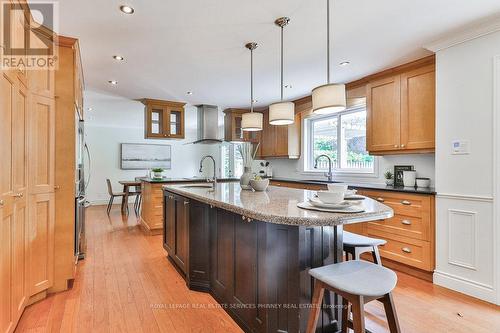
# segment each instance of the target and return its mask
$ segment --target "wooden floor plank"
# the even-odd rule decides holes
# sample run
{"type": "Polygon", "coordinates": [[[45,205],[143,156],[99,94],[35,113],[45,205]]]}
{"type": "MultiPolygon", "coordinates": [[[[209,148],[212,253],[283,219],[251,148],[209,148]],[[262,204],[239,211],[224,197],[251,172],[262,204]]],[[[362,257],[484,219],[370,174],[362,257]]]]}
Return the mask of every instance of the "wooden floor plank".
{"type": "MultiPolygon", "coordinates": [[[[145,236],[140,229],[135,215],[123,216],[115,206],[110,216],[106,215],[105,206],[94,206],[87,210],[87,237],[88,245],[86,258],[78,264],[77,276],[71,290],[53,295],[28,307],[19,322],[16,332],[131,332],[202,333],[242,332],[232,319],[222,309],[216,308],[216,301],[208,294],[188,290],[184,281],[166,258],[161,236],[145,236]]],[[[394,297],[402,331],[406,333],[448,332],[459,333],[466,332],[485,333],[500,332],[500,311],[498,307],[398,272],[398,284],[394,292],[394,297]]],[[[372,302],[365,306],[367,328],[376,333],[388,333],[385,314],[380,303],[372,302]]]]}

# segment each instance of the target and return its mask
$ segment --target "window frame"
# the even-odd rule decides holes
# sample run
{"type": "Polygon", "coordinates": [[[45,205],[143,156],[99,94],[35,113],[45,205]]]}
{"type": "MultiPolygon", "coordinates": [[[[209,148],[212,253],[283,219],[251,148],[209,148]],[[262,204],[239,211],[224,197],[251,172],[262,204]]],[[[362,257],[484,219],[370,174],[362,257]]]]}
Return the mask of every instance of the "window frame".
{"type": "Polygon", "coordinates": [[[306,131],[304,137],[307,143],[303,146],[306,148],[305,156],[306,154],[304,169],[305,173],[324,173],[325,169],[314,169],[315,160],[314,159],[314,122],[332,118],[337,118],[337,163],[332,165],[332,170],[335,174],[339,174],[350,175],[348,174],[359,175],[374,176],[377,172],[377,159],[374,155],[373,167],[371,170],[363,169],[341,168],[343,150],[338,148],[342,145],[342,117],[351,114],[363,111],[366,111],[366,105],[361,106],[357,106],[337,113],[311,117],[305,119],[306,131]]]}

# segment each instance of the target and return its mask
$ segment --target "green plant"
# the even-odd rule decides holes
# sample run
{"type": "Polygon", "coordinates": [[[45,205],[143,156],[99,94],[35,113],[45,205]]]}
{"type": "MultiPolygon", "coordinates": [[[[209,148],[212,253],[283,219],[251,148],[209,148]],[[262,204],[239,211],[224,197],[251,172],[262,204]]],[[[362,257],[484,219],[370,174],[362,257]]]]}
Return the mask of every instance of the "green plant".
{"type": "Polygon", "coordinates": [[[385,179],[389,179],[388,180],[393,178],[393,173],[390,171],[386,171],[384,174],[385,179]]]}
{"type": "Polygon", "coordinates": [[[160,173],[164,171],[164,169],[162,168],[153,168],[152,171],[158,173],[160,173]]]}

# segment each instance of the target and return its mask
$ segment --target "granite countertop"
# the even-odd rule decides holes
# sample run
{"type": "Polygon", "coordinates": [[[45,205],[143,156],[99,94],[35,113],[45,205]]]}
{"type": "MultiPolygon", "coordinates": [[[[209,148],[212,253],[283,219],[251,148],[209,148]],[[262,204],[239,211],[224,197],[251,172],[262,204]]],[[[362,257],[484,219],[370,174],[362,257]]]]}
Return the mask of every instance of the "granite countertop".
{"type": "MultiPolygon", "coordinates": [[[[166,183],[164,184],[173,183],[206,183],[208,179],[199,177],[183,178],[164,178],[158,179],[147,177],[142,177],[137,179],[145,182],[154,183],[166,183]]],[[[239,179],[233,178],[218,178],[217,181],[222,182],[226,182],[239,181],[239,179]]]]}
{"type": "Polygon", "coordinates": [[[393,210],[387,206],[369,198],[362,201],[366,211],[359,213],[336,213],[322,212],[302,209],[297,207],[297,203],[305,201],[316,192],[313,191],[273,186],[269,186],[266,192],[257,192],[245,190],[241,190],[239,183],[229,182],[231,183],[218,183],[215,192],[206,187],[190,187],[186,185],[163,185],[164,190],[220,208],[260,221],[282,224],[308,226],[331,226],[385,219],[393,216],[393,210]]]}
{"type": "Polygon", "coordinates": [[[400,192],[419,194],[427,194],[434,195],[436,194],[435,189],[431,187],[427,188],[408,187],[398,186],[388,186],[384,184],[370,183],[363,183],[343,182],[337,181],[329,182],[326,180],[304,180],[298,179],[276,178],[269,178],[274,181],[290,182],[304,184],[320,184],[339,183],[343,183],[348,184],[349,188],[360,189],[370,189],[387,191],[400,192]]]}

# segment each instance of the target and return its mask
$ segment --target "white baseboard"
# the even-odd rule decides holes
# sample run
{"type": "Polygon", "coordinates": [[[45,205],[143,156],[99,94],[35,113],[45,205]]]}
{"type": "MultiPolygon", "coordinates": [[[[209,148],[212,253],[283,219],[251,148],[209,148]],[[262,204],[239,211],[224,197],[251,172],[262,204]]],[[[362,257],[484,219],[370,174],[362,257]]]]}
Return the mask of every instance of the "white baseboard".
{"type": "Polygon", "coordinates": [[[477,282],[459,277],[445,272],[435,271],[433,275],[433,280],[434,284],[459,292],[482,300],[495,304],[496,300],[495,289],[491,286],[485,285],[477,282]]]}

